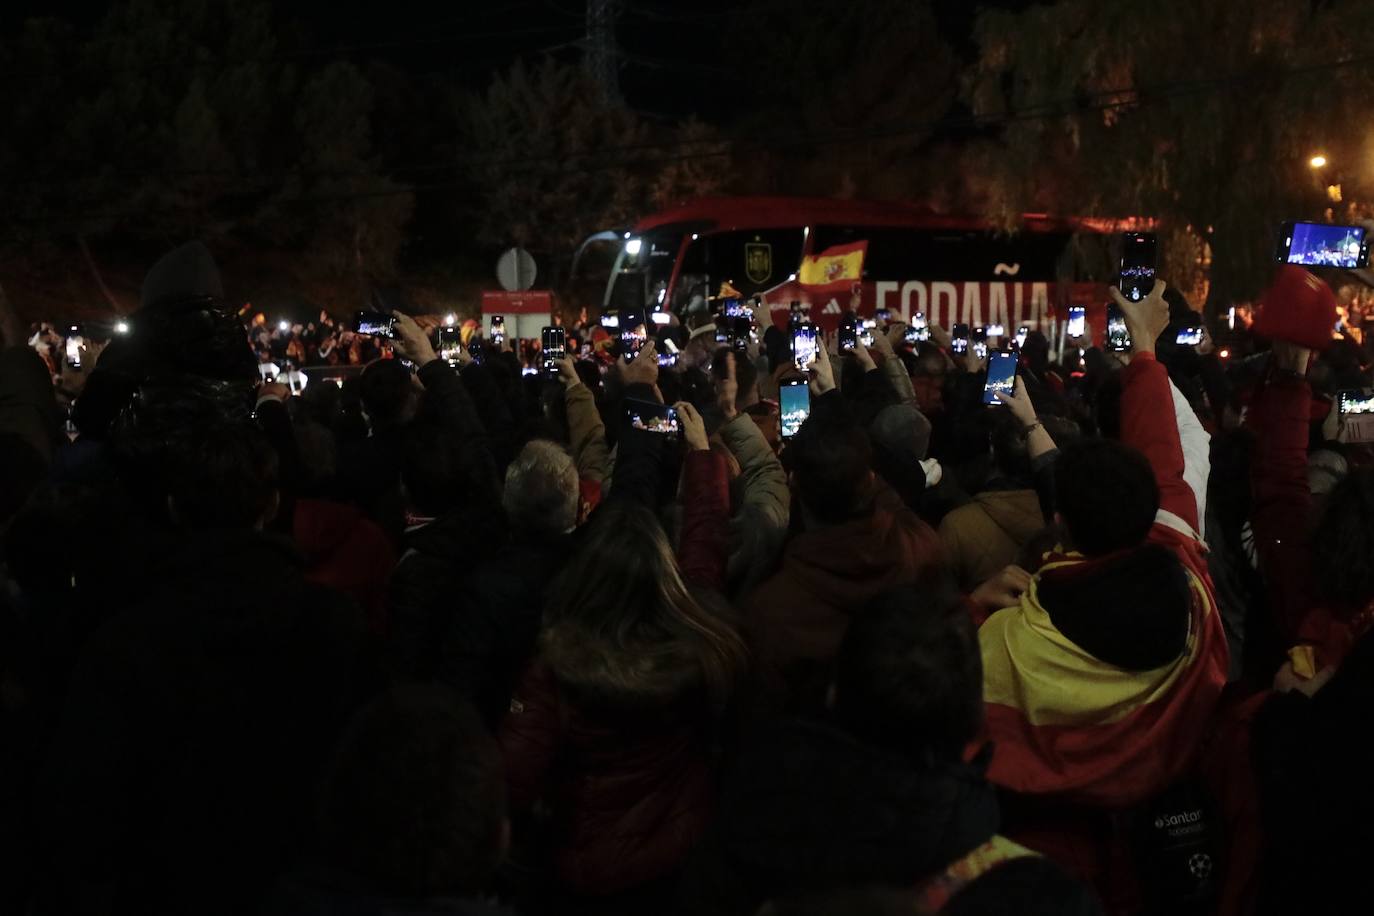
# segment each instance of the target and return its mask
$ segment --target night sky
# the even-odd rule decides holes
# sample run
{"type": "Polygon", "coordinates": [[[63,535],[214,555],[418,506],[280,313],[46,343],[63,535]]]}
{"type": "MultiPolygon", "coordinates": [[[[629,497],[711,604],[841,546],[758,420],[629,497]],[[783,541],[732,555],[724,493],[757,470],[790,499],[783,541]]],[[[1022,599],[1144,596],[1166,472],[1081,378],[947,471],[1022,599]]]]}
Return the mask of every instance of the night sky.
{"type": "MultiPolygon", "coordinates": [[[[494,72],[505,68],[518,58],[550,53],[570,61],[578,59],[585,26],[585,6],[577,0],[517,0],[484,6],[464,3],[445,8],[427,0],[389,0],[384,4],[368,4],[365,9],[343,8],[329,0],[298,0],[275,4],[282,18],[302,24],[309,34],[309,57],[346,57],[360,63],[379,59],[418,75],[428,75],[452,85],[481,90],[494,72]]],[[[690,4],[663,0],[624,0],[616,34],[622,55],[621,86],[628,104],[645,115],[674,119],[692,114],[718,124],[732,119],[740,82],[748,80],[749,60],[728,60],[723,50],[731,12],[738,0],[694,0],[690,4]]],[[[94,29],[111,4],[89,0],[21,0],[0,4],[0,28],[10,31],[29,16],[54,16],[94,29]]],[[[968,0],[937,0],[933,7],[943,36],[959,53],[971,52],[970,35],[976,9],[968,0]]],[[[838,0],[795,0],[796,15],[801,16],[838,0]]],[[[1030,0],[996,0],[978,5],[1015,9],[1030,6],[1030,0]]],[[[837,57],[823,65],[844,66],[845,49],[837,49],[837,57]]]]}

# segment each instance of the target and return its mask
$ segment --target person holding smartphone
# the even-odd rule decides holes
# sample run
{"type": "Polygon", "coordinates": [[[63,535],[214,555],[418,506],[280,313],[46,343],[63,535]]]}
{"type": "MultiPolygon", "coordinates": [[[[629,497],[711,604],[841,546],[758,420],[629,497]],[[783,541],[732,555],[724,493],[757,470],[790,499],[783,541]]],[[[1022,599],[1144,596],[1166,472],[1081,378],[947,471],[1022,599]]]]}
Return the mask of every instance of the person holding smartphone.
{"type": "Polygon", "coordinates": [[[1067,447],[1056,460],[1046,507],[1061,523],[1066,553],[1051,553],[1017,604],[992,614],[980,629],[988,732],[996,745],[987,776],[997,786],[1034,797],[1062,797],[1067,793],[1105,810],[1158,794],[1176,783],[1205,738],[1228,672],[1228,649],[1201,539],[1199,499],[1189,483],[1167,371],[1154,356],[1155,342],[1170,320],[1162,282],[1134,303],[1112,288],[1135,347],[1135,357],[1122,372],[1120,440],[1086,439],[1067,447]],[[1105,678],[1113,683],[1112,699],[1095,689],[1105,678]],[[1044,670],[1056,671],[1052,684],[1044,680],[1044,670]],[[1072,762],[1059,752],[1072,745],[1072,762]]]}

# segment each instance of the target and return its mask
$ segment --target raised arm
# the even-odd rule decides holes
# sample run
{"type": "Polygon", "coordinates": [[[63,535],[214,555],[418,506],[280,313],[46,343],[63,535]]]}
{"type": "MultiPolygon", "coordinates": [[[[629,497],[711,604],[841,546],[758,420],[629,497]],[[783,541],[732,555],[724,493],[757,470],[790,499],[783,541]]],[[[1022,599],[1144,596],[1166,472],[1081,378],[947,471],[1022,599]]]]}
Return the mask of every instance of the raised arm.
{"type": "Polygon", "coordinates": [[[564,394],[571,451],[579,476],[603,484],[610,477],[611,461],[604,423],[597,408],[594,395],[579,379],[571,358],[558,361],[557,367],[560,379],[566,388],[564,394]]]}
{"type": "Polygon", "coordinates": [[[688,451],[683,464],[682,490],[683,518],[678,550],[678,559],[684,578],[691,583],[720,591],[724,591],[726,568],[726,532],[730,507],[727,470],[724,456],[710,449],[703,420],[691,404],[683,402],[676,405],[688,451]]]}
{"type": "Polygon", "coordinates": [[[1210,467],[1210,434],[1204,429],[1191,404],[1171,380],[1170,385],[1178,430],[1185,464],[1184,477],[1194,495],[1199,522],[1197,529],[1199,535],[1205,535],[1206,500],[1210,467]]]}
{"type": "Polygon", "coordinates": [[[1198,505],[1194,494],[1185,477],[1185,463],[1167,370],[1155,357],[1154,342],[1168,324],[1168,305],[1163,301],[1164,282],[1157,280],[1151,294],[1140,302],[1130,303],[1115,287],[1109,290],[1126,317],[1134,354],[1130,364],[1122,371],[1121,420],[1121,440],[1144,454],[1153,469],[1160,494],[1160,510],[1178,518],[1195,535],[1199,528],[1198,505]]]}
{"type": "Polygon", "coordinates": [[[785,470],[752,417],[738,412],[734,397],[733,363],[725,379],[717,382],[717,405],[727,420],[717,433],[740,465],[741,502],[730,524],[728,579],[733,587],[745,583],[760,570],[769,569],[786,534],[790,517],[790,495],[785,470]]]}

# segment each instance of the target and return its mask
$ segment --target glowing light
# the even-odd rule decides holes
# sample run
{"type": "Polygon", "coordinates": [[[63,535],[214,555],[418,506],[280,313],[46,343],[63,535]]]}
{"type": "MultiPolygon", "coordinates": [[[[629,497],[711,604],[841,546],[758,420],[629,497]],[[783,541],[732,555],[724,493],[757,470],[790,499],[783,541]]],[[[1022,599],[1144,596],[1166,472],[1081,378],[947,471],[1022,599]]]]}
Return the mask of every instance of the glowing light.
{"type": "Polygon", "coordinates": [[[452,313],[446,315],[444,321],[445,325],[451,327],[456,324],[456,315],[452,313]]]}
{"type": "Polygon", "coordinates": [[[690,240],[694,241],[698,240],[699,236],[699,234],[695,233],[693,233],[690,240]]]}
{"type": "Polygon", "coordinates": [[[1320,154],[1316,154],[1311,157],[1309,161],[1310,168],[1319,169],[1325,167],[1328,161],[1324,155],[1320,154]]]}
{"type": "Polygon", "coordinates": [[[627,241],[625,247],[626,254],[631,257],[637,257],[642,249],[642,240],[637,238],[632,238],[627,241]]]}
{"type": "Polygon", "coordinates": [[[283,332],[286,332],[290,330],[290,323],[285,320],[281,320],[278,324],[278,329],[283,332]]]}
{"type": "Polygon", "coordinates": [[[791,281],[795,281],[797,278],[797,274],[793,273],[791,275],[790,273],[788,280],[791,281]]]}
{"type": "Polygon", "coordinates": [[[1230,349],[1224,348],[1220,350],[1219,349],[1218,354],[1221,359],[1227,359],[1231,356],[1230,349]]]}
{"type": "Polygon", "coordinates": [[[114,329],[117,334],[127,334],[129,331],[129,326],[127,322],[121,320],[115,324],[114,329]]]}

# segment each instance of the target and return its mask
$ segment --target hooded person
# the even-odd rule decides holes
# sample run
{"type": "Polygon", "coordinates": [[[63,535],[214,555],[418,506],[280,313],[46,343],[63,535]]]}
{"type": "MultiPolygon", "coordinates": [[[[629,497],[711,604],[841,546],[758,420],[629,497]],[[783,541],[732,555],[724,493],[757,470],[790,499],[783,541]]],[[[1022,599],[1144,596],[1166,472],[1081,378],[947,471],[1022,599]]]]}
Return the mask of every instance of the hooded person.
{"type": "Polygon", "coordinates": [[[156,262],[145,277],[138,311],[129,318],[130,332],[111,343],[101,356],[101,367],[142,377],[154,374],[189,375],[225,382],[251,383],[257,376],[256,362],[235,310],[226,303],[222,279],[217,264],[204,244],[195,240],[173,250],[156,262]]]}
{"type": "Polygon", "coordinates": [[[749,596],[744,605],[744,626],[754,654],[762,705],[809,709],[820,704],[831,664],[852,618],[874,597],[893,588],[914,584],[944,563],[936,533],[873,473],[873,448],[867,432],[852,418],[834,386],[829,358],[818,359],[812,383],[814,408],[786,452],[790,483],[806,528],[784,547],[781,568],[749,596]]]}

